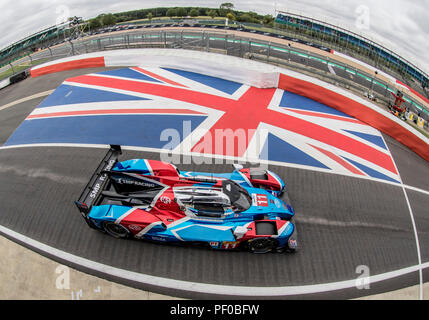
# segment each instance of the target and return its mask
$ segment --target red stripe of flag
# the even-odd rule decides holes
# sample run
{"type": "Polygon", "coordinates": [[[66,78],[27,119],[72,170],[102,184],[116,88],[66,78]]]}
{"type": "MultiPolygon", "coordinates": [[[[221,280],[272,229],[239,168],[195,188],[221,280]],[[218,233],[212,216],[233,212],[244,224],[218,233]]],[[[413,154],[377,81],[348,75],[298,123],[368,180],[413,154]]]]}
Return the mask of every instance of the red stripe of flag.
{"type": "Polygon", "coordinates": [[[327,156],[351,172],[358,175],[365,175],[365,174],[349,163],[340,157],[334,154],[333,153],[318,147],[311,145],[311,146],[327,156]]]}
{"type": "Polygon", "coordinates": [[[139,67],[133,67],[135,68],[130,68],[136,71],[140,72],[148,76],[166,83],[173,85],[183,87],[187,87],[179,83],[173,81],[161,76],[139,67]]]}
{"type": "Polygon", "coordinates": [[[59,112],[40,114],[31,115],[26,118],[29,119],[45,118],[54,117],[71,116],[92,115],[118,114],[170,114],[174,113],[188,115],[203,115],[203,113],[197,112],[192,110],[176,109],[113,109],[109,110],[107,109],[105,110],[89,110],[71,111],[59,112]]]}
{"type": "Polygon", "coordinates": [[[315,112],[303,110],[299,110],[291,108],[286,108],[287,110],[300,114],[304,115],[330,119],[335,120],[343,121],[358,124],[365,125],[362,121],[355,119],[344,117],[315,112]]]}

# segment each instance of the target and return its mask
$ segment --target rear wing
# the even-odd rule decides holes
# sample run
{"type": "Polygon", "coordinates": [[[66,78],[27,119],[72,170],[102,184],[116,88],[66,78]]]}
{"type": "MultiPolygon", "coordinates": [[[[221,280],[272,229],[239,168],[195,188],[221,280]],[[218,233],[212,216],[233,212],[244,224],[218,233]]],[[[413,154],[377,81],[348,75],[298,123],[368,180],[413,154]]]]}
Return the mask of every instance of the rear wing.
{"type": "Polygon", "coordinates": [[[114,167],[118,160],[118,158],[122,153],[121,147],[118,145],[110,145],[110,149],[105,156],[98,166],[79,198],[75,203],[82,215],[86,218],[90,212],[92,207],[97,201],[101,193],[104,189],[109,179],[107,172],[108,172],[114,167]]]}

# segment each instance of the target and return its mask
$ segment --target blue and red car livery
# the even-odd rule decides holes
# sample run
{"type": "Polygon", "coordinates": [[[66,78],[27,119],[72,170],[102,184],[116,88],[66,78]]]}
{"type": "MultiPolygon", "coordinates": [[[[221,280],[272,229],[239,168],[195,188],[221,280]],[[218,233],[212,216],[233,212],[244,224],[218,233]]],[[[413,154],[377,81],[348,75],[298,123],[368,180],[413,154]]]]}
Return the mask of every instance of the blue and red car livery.
{"type": "Polygon", "coordinates": [[[265,170],[245,169],[237,165],[232,173],[217,174],[198,172],[181,172],[172,164],[154,160],[138,159],[119,162],[118,157],[122,152],[120,146],[112,146],[99,165],[76,204],[89,226],[107,233],[117,238],[134,238],[169,243],[206,245],[214,249],[232,250],[237,249],[246,249],[256,253],[266,253],[272,251],[284,251],[295,252],[297,248],[296,228],[292,220],[295,214],[285,191],[285,185],[281,178],[271,171],[265,170]],[[283,193],[285,201],[279,198],[283,193]]]}

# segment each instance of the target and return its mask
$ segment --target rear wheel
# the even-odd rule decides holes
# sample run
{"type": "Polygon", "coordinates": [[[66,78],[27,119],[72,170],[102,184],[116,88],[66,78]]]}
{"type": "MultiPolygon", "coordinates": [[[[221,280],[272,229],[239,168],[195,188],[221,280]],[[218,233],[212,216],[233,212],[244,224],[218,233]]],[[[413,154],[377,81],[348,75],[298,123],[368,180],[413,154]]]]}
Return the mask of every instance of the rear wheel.
{"type": "Polygon", "coordinates": [[[269,238],[259,238],[251,240],[248,243],[248,248],[252,253],[261,254],[267,253],[273,251],[277,246],[277,241],[273,239],[269,238]]]}
{"type": "Polygon", "coordinates": [[[130,234],[130,232],[124,227],[122,225],[116,224],[113,222],[104,222],[103,225],[103,229],[110,235],[116,238],[122,238],[120,239],[127,238],[128,238],[130,234]]]}

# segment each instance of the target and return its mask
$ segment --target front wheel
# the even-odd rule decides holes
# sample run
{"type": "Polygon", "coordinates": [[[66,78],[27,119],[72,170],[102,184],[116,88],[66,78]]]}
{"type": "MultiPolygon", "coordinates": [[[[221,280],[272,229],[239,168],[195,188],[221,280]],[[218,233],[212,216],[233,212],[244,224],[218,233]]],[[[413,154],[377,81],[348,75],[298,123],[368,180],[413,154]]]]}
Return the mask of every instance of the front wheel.
{"type": "Polygon", "coordinates": [[[130,232],[124,227],[122,225],[116,224],[112,222],[104,222],[103,225],[103,229],[110,235],[116,238],[121,239],[128,238],[130,234],[130,232]]]}
{"type": "Polygon", "coordinates": [[[249,240],[247,244],[249,249],[252,253],[261,254],[267,253],[273,251],[277,246],[277,241],[273,239],[269,238],[255,238],[257,239],[249,240]]]}

